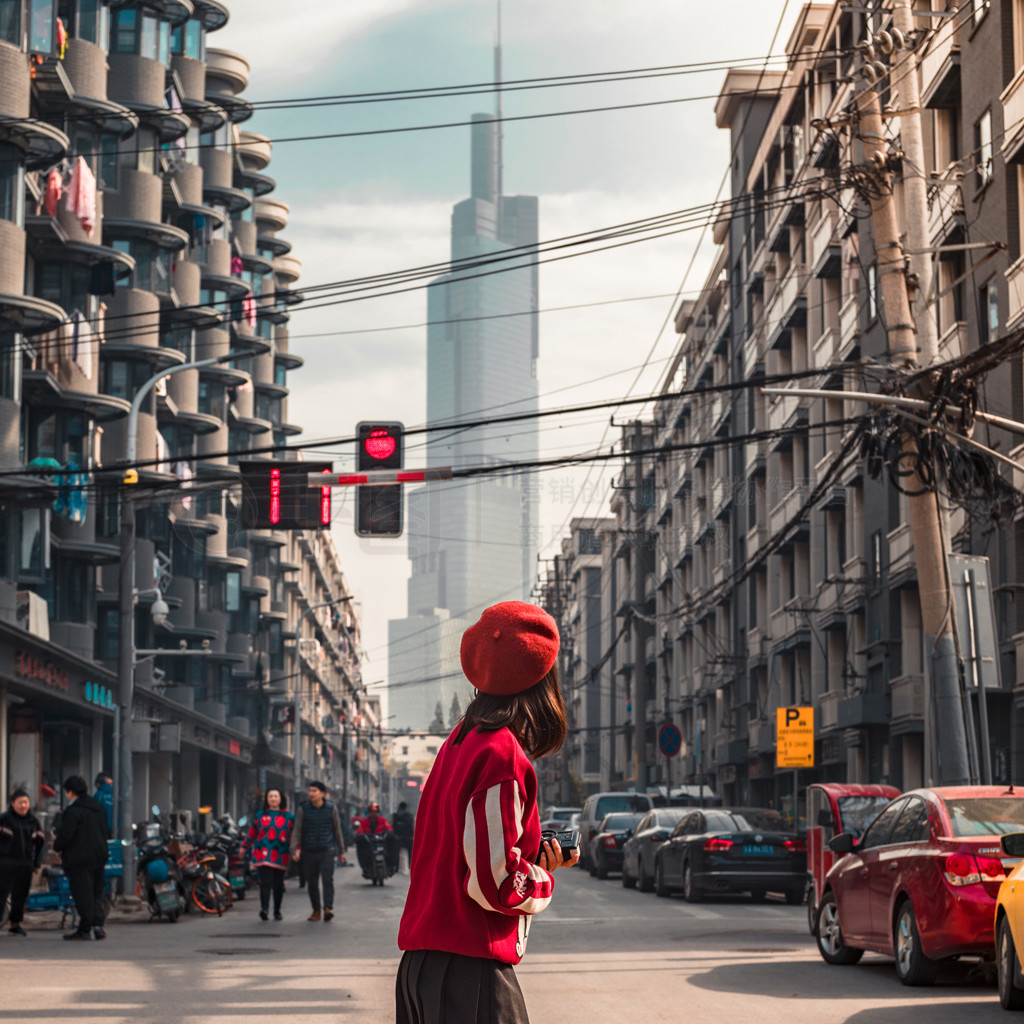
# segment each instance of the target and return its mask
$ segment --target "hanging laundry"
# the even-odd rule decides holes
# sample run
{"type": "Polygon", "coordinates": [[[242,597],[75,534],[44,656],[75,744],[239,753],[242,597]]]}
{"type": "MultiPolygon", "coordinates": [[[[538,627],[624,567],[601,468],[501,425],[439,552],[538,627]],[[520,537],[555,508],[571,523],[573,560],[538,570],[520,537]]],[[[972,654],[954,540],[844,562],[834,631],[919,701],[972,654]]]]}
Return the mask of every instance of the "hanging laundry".
{"type": "Polygon", "coordinates": [[[158,430],[155,436],[157,466],[156,471],[160,473],[171,473],[170,456],[170,448],[166,440],[158,430]]]}
{"type": "Polygon", "coordinates": [[[856,281],[860,279],[859,238],[857,232],[853,232],[842,240],[842,268],[843,278],[849,281],[856,281]]]}
{"type": "Polygon", "coordinates": [[[64,472],[56,477],[59,487],[58,496],[53,503],[53,509],[56,514],[66,518],[76,525],[84,524],[87,514],[87,490],[89,482],[88,475],[82,472],[74,460],[69,460],[63,468],[64,472]]]}
{"type": "MultiPolygon", "coordinates": [[[[193,472],[189,464],[184,461],[179,461],[174,463],[173,470],[175,475],[181,482],[181,488],[184,492],[192,487],[193,472]]],[[[182,508],[187,512],[191,510],[192,502],[191,496],[182,496],[181,501],[182,508]]]]}
{"type": "Polygon", "coordinates": [[[64,61],[68,43],[68,34],[62,18],[58,17],[56,22],[57,28],[57,34],[58,56],[59,60],[64,61]]]}
{"type": "Polygon", "coordinates": [[[63,191],[62,179],[59,171],[55,168],[49,171],[43,199],[44,212],[51,217],[56,216],[59,202],[63,191]]]}
{"type": "Polygon", "coordinates": [[[257,317],[256,310],[256,303],[252,292],[248,292],[243,302],[243,308],[245,319],[251,329],[255,329],[257,317]]]}
{"type": "Polygon", "coordinates": [[[72,341],[71,350],[72,360],[80,369],[85,376],[91,378],[93,373],[95,337],[88,321],[79,309],[75,309],[71,314],[72,334],[72,341]]]}
{"type": "Polygon", "coordinates": [[[243,263],[240,257],[234,255],[231,259],[230,268],[232,276],[240,276],[243,272],[243,263]]]}
{"type": "Polygon", "coordinates": [[[90,273],[90,278],[88,290],[90,294],[100,296],[114,295],[116,291],[116,284],[115,277],[116,269],[113,261],[106,261],[92,265],[90,273]]]}
{"type": "Polygon", "coordinates": [[[88,237],[92,237],[95,228],[96,208],[96,180],[93,172],[82,156],[78,156],[73,166],[67,194],[66,209],[77,217],[88,237]]]}

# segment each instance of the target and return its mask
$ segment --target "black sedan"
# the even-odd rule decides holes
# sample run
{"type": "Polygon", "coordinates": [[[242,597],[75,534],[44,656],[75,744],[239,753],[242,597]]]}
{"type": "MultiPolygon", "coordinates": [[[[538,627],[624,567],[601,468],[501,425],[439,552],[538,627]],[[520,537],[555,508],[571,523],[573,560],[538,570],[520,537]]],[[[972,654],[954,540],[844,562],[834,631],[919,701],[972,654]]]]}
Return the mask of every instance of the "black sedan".
{"type": "Polygon", "coordinates": [[[634,812],[617,812],[609,814],[603,819],[590,843],[589,852],[590,873],[601,879],[606,879],[610,871],[619,871],[622,865],[622,847],[644,814],[634,812]]]}
{"type": "Polygon", "coordinates": [[[691,809],[674,807],[652,809],[639,822],[634,833],[623,846],[622,883],[625,888],[639,887],[641,892],[651,892],[654,888],[654,860],[656,851],[669,837],[672,830],[691,809]]]}
{"type": "Polygon", "coordinates": [[[753,808],[694,810],[679,822],[668,841],[659,847],[655,855],[655,891],[659,897],[680,889],[689,902],[698,902],[708,893],[748,892],[754,900],[762,900],[768,890],[785,893],[787,903],[798,904],[803,900],[806,883],[806,842],[795,834],[777,811],[753,808]]]}

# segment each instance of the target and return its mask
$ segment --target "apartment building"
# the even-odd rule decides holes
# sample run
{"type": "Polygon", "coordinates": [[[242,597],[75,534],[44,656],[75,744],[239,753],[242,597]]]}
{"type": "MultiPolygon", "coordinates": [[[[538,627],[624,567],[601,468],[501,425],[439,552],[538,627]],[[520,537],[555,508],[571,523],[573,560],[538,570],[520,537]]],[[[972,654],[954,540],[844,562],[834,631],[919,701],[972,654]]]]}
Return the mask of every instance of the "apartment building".
{"type": "Polygon", "coordinates": [[[289,373],[303,364],[289,349],[288,328],[300,266],[284,237],[289,207],[275,196],[269,140],[242,127],[254,111],[244,95],[250,69],[243,56],[207,45],[230,15],[218,0],[4,0],[0,5],[0,471],[0,789],[25,784],[36,801],[71,771],[116,770],[120,462],[127,458],[129,405],[152,376],[195,361],[221,357],[222,362],[169,375],[143,399],[137,421],[135,699],[131,714],[136,819],[152,807],[242,812],[268,780],[285,787],[325,774],[343,788],[356,755],[343,726],[374,704],[362,694],[358,663],[358,619],[335,552],[325,533],[245,530],[241,519],[238,461],[254,447],[279,444],[302,431],[288,417],[289,373]],[[303,722],[299,780],[294,779],[294,718],[282,706],[297,695],[303,722]]]}
{"type": "MultiPolygon", "coordinates": [[[[646,718],[649,733],[663,719],[680,726],[684,743],[670,784],[709,784],[725,802],[769,805],[800,815],[804,786],[813,781],[886,781],[905,788],[926,782],[935,757],[926,735],[926,680],[916,566],[905,495],[856,452],[841,458],[851,419],[866,407],[841,393],[877,389],[891,372],[870,210],[848,172],[865,161],[854,114],[864,58],[857,46],[890,25],[890,13],[834,4],[806,3],[788,42],[785,71],[731,71],[715,107],[716,124],[730,135],[730,194],[714,224],[715,260],[698,299],[681,304],[675,324],[681,340],[650,425],[662,454],[653,461],[654,659],[646,718]],[[816,708],[816,767],[796,772],[775,767],[775,710],[795,703],[816,708]],[[729,388],[764,375],[805,374],[784,386],[836,391],[834,400],[729,388]]],[[[1023,325],[1021,188],[1024,162],[1024,4],[979,3],[924,6],[914,39],[922,98],[928,185],[928,231],[936,272],[935,295],[927,307],[937,323],[940,360],[958,356],[1023,325]]],[[[1024,535],[1020,521],[987,521],[953,506],[946,516],[952,550],[990,558],[1001,683],[986,692],[991,776],[1009,782],[1022,757],[1019,651],[1024,649],[1024,603],[1018,601],[1024,535]]],[[[984,381],[984,407],[1024,420],[1024,366],[1018,356],[984,381]]],[[[606,613],[626,601],[646,602],[647,589],[605,560],[606,613]]],[[[633,647],[621,639],[603,670],[602,687],[635,672],[633,647]]],[[[901,111],[899,78],[888,71],[878,86],[887,111],[901,111]]],[[[626,484],[611,496],[621,531],[631,529],[626,484]]],[[[1020,456],[1019,438],[992,429],[984,443],[1020,456]]],[[[885,117],[893,151],[900,152],[900,117],[885,117]]],[[[669,782],[656,765],[648,742],[649,784],[669,782]]],[[[617,723],[607,713],[601,723],[614,750],[617,723]]],[[[899,184],[894,195],[903,231],[907,216],[899,184]]],[[[606,625],[605,652],[617,634],[606,625]]],[[[628,771],[610,782],[630,786],[628,771]]]]}

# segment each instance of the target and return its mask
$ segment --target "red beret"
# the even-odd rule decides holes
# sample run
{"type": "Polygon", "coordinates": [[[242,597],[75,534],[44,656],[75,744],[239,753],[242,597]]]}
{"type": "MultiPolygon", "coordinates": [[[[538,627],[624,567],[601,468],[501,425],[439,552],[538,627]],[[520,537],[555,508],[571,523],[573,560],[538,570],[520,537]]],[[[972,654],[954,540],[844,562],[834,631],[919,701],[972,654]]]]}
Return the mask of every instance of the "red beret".
{"type": "Polygon", "coordinates": [[[501,602],[485,610],[478,621],[463,634],[460,654],[463,671],[474,687],[481,692],[499,696],[509,696],[525,691],[542,680],[554,665],[559,647],[558,626],[552,616],[538,606],[518,601],[501,602]]]}

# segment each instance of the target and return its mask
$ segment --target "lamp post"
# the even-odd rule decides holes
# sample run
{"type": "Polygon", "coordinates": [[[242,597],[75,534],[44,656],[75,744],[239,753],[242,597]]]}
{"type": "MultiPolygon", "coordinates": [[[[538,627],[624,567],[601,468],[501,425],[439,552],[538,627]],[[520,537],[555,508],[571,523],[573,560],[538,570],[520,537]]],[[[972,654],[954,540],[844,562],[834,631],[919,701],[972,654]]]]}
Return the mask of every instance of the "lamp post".
{"type": "MultiPolygon", "coordinates": [[[[302,733],[301,718],[301,671],[297,665],[294,700],[294,741],[293,764],[294,783],[296,800],[295,805],[297,809],[302,796],[302,769],[301,746],[302,733]]],[[[302,622],[310,613],[325,607],[330,607],[353,600],[354,595],[346,595],[337,599],[317,603],[309,606],[301,613],[296,624],[296,650],[298,654],[298,645],[301,641],[300,635],[302,622]]]]}
{"type": "Polygon", "coordinates": [[[123,842],[123,889],[126,894],[134,893],[136,882],[136,865],[132,831],[133,803],[133,776],[131,726],[134,696],[135,628],[135,554],[136,540],[135,505],[131,485],[137,483],[138,475],[136,469],[138,420],[143,402],[158,382],[173,374],[249,357],[253,353],[230,352],[221,356],[182,364],[162,370],[151,377],[141,385],[132,402],[128,417],[125,484],[121,491],[118,629],[118,702],[120,706],[120,732],[118,746],[118,811],[119,837],[123,842]]]}

